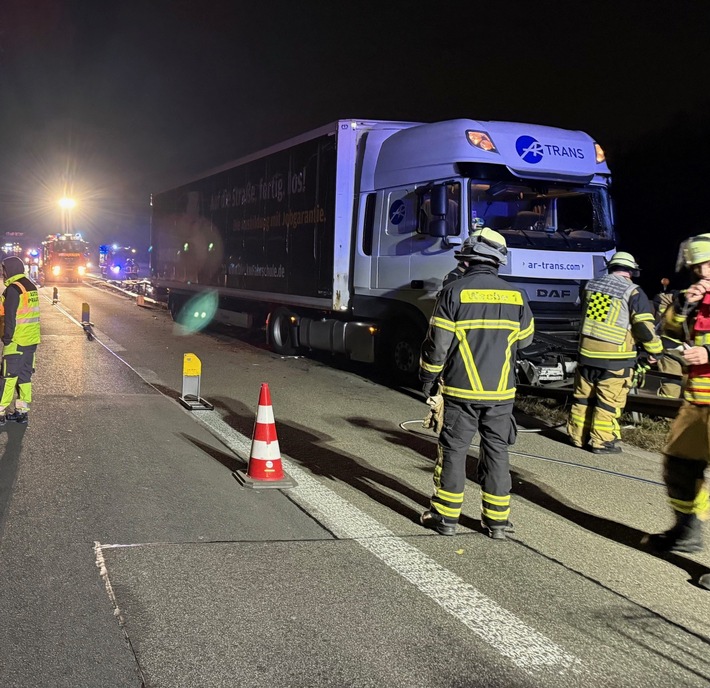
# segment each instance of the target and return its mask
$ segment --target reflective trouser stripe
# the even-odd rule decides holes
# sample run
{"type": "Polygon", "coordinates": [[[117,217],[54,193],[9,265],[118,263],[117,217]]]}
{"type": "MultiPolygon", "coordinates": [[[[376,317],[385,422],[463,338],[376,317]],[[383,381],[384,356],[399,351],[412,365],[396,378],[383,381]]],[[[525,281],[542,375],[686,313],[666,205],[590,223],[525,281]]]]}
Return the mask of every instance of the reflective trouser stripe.
{"type": "Polygon", "coordinates": [[[696,405],[685,402],[681,407],[672,423],[664,450],[664,478],[671,507],[678,513],[695,514],[705,521],[710,515],[710,500],[704,482],[704,474],[710,459],[710,408],[706,405],[696,405]]]}
{"type": "Polygon", "coordinates": [[[705,520],[710,510],[710,497],[706,489],[701,488],[693,500],[682,500],[674,499],[669,496],[668,500],[673,510],[687,514],[695,514],[701,517],[705,520]]]}
{"type": "Polygon", "coordinates": [[[501,496],[497,495],[493,495],[482,491],[482,507],[481,509],[483,517],[492,521],[507,521],[510,514],[510,503],[511,499],[509,494],[501,496]]]}
{"type": "Polygon", "coordinates": [[[567,426],[567,431],[573,443],[583,447],[589,439],[592,446],[599,447],[620,438],[620,429],[617,421],[625,405],[631,381],[631,372],[627,369],[619,371],[598,369],[588,366],[578,368],[575,375],[574,402],[570,410],[567,426]]]}
{"type": "Polygon", "coordinates": [[[694,514],[704,521],[710,518],[710,495],[704,484],[704,472],[707,462],[694,459],[687,459],[666,455],[664,462],[664,478],[667,488],[669,504],[674,511],[684,514],[694,514]]]}
{"type": "Polygon", "coordinates": [[[437,449],[437,459],[433,475],[434,491],[431,501],[431,508],[441,515],[449,519],[458,520],[460,514],[464,496],[463,487],[460,492],[453,492],[442,489],[442,484],[441,479],[444,462],[444,454],[440,445],[437,449]]]}
{"type": "Polygon", "coordinates": [[[431,509],[448,519],[458,520],[463,503],[466,478],[466,461],[471,442],[478,430],[481,436],[477,479],[483,490],[495,503],[483,503],[492,512],[491,520],[506,520],[509,512],[511,482],[507,447],[514,439],[512,415],[513,403],[489,405],[454,401],[444,396],[444,420],[439,442],[433,478],[435,488],[431,501],[431,509]]]}

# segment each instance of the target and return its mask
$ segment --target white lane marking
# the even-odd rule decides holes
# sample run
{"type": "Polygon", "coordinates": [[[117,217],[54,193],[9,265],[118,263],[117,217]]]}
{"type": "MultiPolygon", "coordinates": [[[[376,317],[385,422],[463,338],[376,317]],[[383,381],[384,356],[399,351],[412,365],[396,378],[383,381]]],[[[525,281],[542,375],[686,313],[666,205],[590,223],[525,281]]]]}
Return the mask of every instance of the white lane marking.
{"type": "MultiPolygon", "coordinates": [[[[468,627],[471,631],[520,668],[529,673],[546,668],[579,673],[584,669],[580,660],[534,629],[415,547],[407,543],[369,516],[322,484],[292,461],[282,456],[283,468],[299,485],[287,491],[289,495],[339,538],[353,539],[468,627]]],[[[227,425],[215,411],[197,411],[192,414],[212,430],[238,455],[247,462],[252,441],[227,425]]]]}
{"type": "MultiPolygon", "coordinates": [[[[288,495],[298,503],[337,537],[354,540],[411,583],[466,626],[476,635],[527,673],[531,674],[543,669],[551,669],[560,674],[568,672],[576,674],[586,672],[580,660],[531,627],[412,545],[408,544],[378,522],[322,484],[292,461],[282,456],[282,463],[286,472],[299,483],[296,487],[289,489],[288,495]]],[[[238,432],[224,422],[217,411],[184,411],[204,424],[238,456],[248,462],[251,452],[251,439],[238,432]]],[[[114,597],[101,551],[101,544],[96,542],[97,564],[101,570],[110,597],[114,597]]],[[[114,354],[123,363],[138,374],[126,361],[114,354]]],[[[116,612],[120,620],[120,611],[116,605],[116,612]]]]}
{"type": "MultiPolygon", "coordinates": [[[[105,333],[93,326],[92,328],[96,341],[105,348],[113,352],[124,352],[126,349],[106,335],[105,333]]],[[[83,328],[81,321],[77,320],[74,316],[59,303],[53,305],[53,307],[64,315],[68,319],[79,327],[83,328]]],[[[42,295],[51,305],[51,300],[48,295],[43,293],[42,295]]]]}

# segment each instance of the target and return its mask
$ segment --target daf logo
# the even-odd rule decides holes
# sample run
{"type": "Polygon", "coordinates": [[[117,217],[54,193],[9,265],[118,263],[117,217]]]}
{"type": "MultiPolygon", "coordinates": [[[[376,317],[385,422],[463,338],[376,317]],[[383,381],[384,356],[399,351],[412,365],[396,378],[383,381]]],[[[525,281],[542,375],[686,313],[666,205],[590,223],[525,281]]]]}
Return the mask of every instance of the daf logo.
{"type": "Polygon", "coordinates": [[[539,163],[543,158],[543,145],[533,137],[528,135],[524,135],[517,138],[515,146],[518,153],[522,160],[528,163],[535,164],[539,163]]]}
{"type": "Polygon", "coordinates": [[[538,298],[556,299],[563,299],[571,296],[571,291],[566,289],[547,289],[539,288],[535,291],[538,298]]]}

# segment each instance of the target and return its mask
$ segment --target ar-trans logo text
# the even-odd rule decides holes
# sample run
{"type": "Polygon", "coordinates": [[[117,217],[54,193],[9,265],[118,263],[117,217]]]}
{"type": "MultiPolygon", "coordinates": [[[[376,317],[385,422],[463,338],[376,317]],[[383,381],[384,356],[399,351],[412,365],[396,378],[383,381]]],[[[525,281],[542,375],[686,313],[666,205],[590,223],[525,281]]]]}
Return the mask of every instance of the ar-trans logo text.
{"type": "Polygon", "coordinates": [[[566,157],[580,159],[584,159],[584,152],[582,148],[578,148],[553,144],[543,144],[533,137],[528,135],[523,135],[517,138],[515,145],[516,150],[521,159],[530,164],[536,164],[542,161],[545,156],[558,157],[566,157]]]}

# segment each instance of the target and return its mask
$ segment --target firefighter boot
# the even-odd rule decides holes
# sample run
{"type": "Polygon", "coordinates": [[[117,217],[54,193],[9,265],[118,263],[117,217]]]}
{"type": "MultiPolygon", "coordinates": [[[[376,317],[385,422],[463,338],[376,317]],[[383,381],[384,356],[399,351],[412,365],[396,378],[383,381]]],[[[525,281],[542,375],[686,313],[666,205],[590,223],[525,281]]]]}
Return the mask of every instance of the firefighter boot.
{"type": "Polygon", "coordinates": [[[676,521],[674,526],[665,532],[651,535],[647,539],[648,544],[658,552],[669,553],[694,553],[703,550],[703,542],[702,523],[695,514],[685,514],[675,511],[676,521]]]}
{"type": "Polygon", "coordinates": [[[436,512],[429,510],[425,510],[420,516],[420,523],[424,526],[436,530],[439,534],[447,536],[455,535],[457,522],[445,518],[436,512]]]}
{"type": "Polygon", "coordinates": [[[509,521],[503,522],[490,522],[482,519],[481,523],[485,531],[489,536],[490,538],[504,540],[508,536],[505,534],[514,532],[513,524],[509,521]]]}
{"type": "Polygon", "coordinates": [[[7,420],[16,422],[22,424],[28,424],[28,412],[22,412],[16,409],[16,410],[6,416],[7,420]]]}
{"type": "Polygon", "coordinates": [[[0,415],[0,426],[2,426],[6,424],[6,416],[4,412],[1,412],[0,415]]]}

